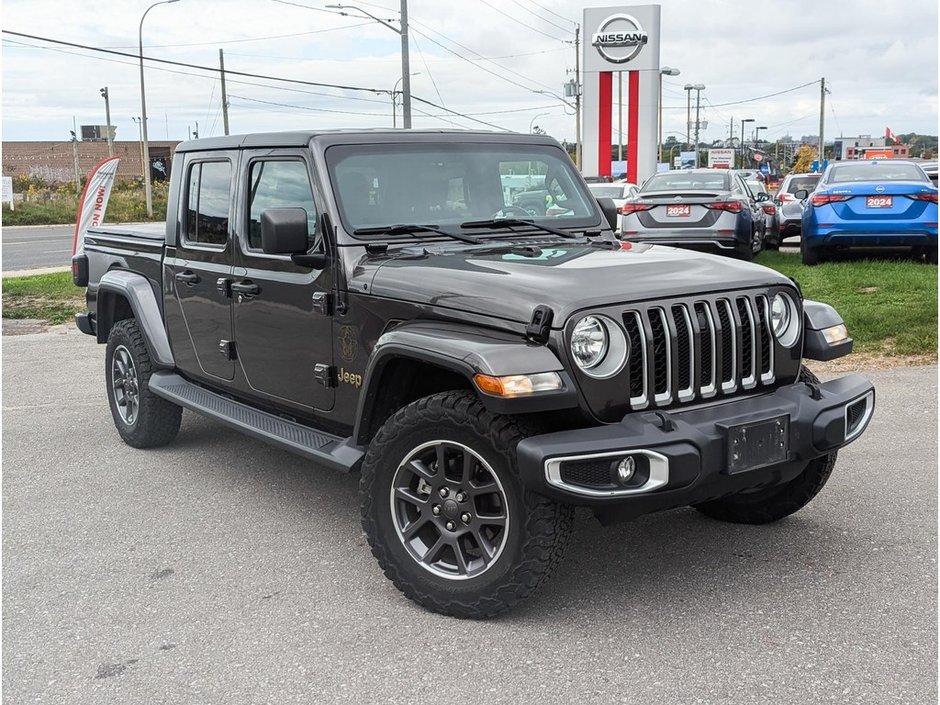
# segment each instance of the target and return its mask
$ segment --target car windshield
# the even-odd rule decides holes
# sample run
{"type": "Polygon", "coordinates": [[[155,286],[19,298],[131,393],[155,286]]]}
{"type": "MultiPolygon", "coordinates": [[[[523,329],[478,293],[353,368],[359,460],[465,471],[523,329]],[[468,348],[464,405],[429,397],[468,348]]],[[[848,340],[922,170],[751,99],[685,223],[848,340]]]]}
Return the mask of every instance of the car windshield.
{"type": "Polygon", "coordinates": [[[881,162],[865,162],[834,166],[827,178],[827,183],[842,183],[876,181],[926,181],[925,175],[920,168],[913,164],[901,162],[879,161],[881,162]]]}
{"type": "Polygon", "coordinates": [[[728,190],[728,176],[721,172],[698,172],[676,171],[674,172],[661,172],[650,177],[641,188],[640,192],[663,191],[690,191],[701,190],[705,191],[728,190]]]}
{"type": "Polygon", "coordinates": [[[467,221],[491,219],[495,217],[548,219],[556,225],[573,227],[595,225],[598,221],[596,205],[580,180],[570,158],[560,148],[549,145],[522,145],[482,143],[412,143],[334,145],[326,150],[326,159],[342,221],[348,232],[369,228],[380,228],[398,224],[417,224],[455,227],[467,221]]]}
{"type": "Polygon", "coordinates": [[[815,189],[820,177],[819,175],[811,175],[793,178],[789,181],[786,188],[786,192],[792,194],[796,193],[796,191],[803,190],[813,191],[815,189]]]}
{"type": "Polygon", "coordinates": [[[595,197],[602,198],[607,198],[618,199],[623,198],[623,192],[624,190],[622,186],[615,186],[596,184],[590,184],[589,189],[595,197]]]}

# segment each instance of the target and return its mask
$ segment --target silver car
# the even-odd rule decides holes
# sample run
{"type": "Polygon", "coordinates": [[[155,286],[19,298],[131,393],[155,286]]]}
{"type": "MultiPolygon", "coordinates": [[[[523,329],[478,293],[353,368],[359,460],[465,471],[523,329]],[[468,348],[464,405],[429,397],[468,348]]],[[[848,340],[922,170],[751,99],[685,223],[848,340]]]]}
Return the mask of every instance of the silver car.
{"type": "Polygon", "coordinates": [[[698,169],[662,172],[652,175],[642,186],[634,197],[626,202],[620,210],[621,240],[647,242],[731,255],[750,260],[762,248],[763,212],[739,175],[730,170],[716,169],[698,169]]]}
{"type": "Polygon", "coordinates": [[[796,191],[805,190],[811,192],[815,189],[821,177],[820,173],[791,173],[784,178],[776,195],[777,200],[781,201],[780,214],[780,237],[781,241],[786,238],[800,236],[802,228],[802,220],[803,202],[795,197],[796,191]]]}

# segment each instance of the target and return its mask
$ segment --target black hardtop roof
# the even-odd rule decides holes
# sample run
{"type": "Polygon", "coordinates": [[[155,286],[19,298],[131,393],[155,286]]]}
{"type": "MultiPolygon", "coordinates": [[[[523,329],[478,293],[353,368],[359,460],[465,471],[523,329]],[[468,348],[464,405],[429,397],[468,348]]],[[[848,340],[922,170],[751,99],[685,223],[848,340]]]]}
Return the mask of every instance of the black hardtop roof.
{"type": "Polygon", "coordinates": [[[453,141],[458,142],[518,142],[558,145],[553,138],[541,135],[490,131],[411,129],[374,128],[376,129],[352,129],[293,131],[243,134],[190,140],[180,143],[176,148],[176,152],[277,147],[304,147],[314,140],[330,144],[350,144],[453,141]]]}

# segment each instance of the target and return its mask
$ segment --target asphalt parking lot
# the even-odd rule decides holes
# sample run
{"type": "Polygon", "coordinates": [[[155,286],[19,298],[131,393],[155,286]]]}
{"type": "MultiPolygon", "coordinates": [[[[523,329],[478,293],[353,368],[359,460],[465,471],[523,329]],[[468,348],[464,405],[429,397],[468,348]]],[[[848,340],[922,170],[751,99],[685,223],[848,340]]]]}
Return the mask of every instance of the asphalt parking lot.
{"type": "Polygon", "coordinates": [[[3,338],[3,693],[7,703],[461,703],[937,703],[937,367],[873,371],[879,406],[868,434],[844,452],[825,491],[801,513],[770,527],[721,525],[690,509],[650,516],[629,524],[603,529],[588,515],[580,515],[567,559],[552,581],[513,613],[489,622],[467,622],[428,614],[402,597],[382,575],[368,551],[358,523],[357,477],[331,473],[186,412],[176,444],[150,452],[125,447],[112,426],[103,387],[104,349],[71,328],[3,338]]]}

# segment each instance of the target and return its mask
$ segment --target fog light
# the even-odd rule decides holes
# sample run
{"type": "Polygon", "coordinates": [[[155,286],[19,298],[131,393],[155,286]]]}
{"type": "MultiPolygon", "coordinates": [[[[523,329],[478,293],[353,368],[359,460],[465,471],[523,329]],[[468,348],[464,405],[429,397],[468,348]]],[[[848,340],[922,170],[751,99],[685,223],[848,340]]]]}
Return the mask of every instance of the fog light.
{"type": "Polygon", "coordinates": [[[636,469],[636,462],[632,456],[628,456],[620,461],[617,466],[617,476],[620,482],[624,484],[628,483],[634,476],[636,469]]]}

